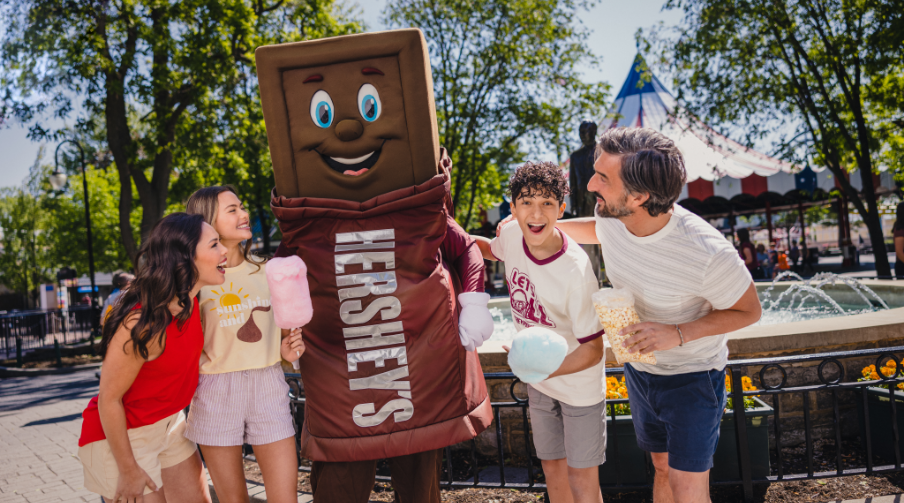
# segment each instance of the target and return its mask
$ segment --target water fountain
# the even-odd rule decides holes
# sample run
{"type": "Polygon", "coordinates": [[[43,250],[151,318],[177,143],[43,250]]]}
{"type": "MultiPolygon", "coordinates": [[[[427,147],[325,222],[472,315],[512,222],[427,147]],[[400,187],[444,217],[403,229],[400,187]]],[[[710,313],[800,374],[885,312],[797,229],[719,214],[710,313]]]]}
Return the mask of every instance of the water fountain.
{"type": "MultiPolygon", "coordinates": [[[[763,316],[756,326],[766,326],[826,318],[864,314],[893,309],[874,290],[859,280],[830,273],[820,273],[806,280],[792,271],[781,272],[770,284],[757,284],[763,308],[763,316]],[[855,297],[839,301],[836,297],[851,297],[851,295],[843,296],[837,290],[841,284],[855,297]],[[782,281],[793,278],[798,281],[782,281]],[[833,291],[826,291],[827,287],[833,291]]],[[[491,340],[507,341],[511,339],[517,331],[512,320],[507,298],[491,300],[491,312],[496,323],[496,329],[491,340]]],[[[904,302],[900,302],[896,307],[904,307],[904,302]]],[[[904,288],[899,288],[903,293],[904,288]]]]}

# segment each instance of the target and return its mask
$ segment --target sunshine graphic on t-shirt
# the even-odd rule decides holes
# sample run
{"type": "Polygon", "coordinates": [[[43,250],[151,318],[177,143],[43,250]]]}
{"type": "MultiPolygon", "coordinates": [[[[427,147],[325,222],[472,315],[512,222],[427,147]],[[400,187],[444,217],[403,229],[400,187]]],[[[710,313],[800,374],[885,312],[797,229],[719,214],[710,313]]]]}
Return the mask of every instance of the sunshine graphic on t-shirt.
{"type": "Polygon", "coordinates": [[[516,321],[526,327],[539,325],[548,327],[555,328],[556,324],[550,319],[535,292],[534,286],[527,275],[521,272],[517,268],[513,268],[509,282],[510,290],[510,301],[513,315],[516,321]]]}
{"type": "Polygon", "coordinates": [[[241,296],[243,288],[240,288],[233,294],[233,283],[230,281],[228,292],[225,288],[221,287],[219,293],[214,288],[211,292],[212,295],[219,298],[214,307],[210,308],[210,311],[215,311],[220,319],[225,315],[225,319],[219,320],[219,326],[223,327],[235,325],[243,325],[246,321],[246,312],[250,310],[259,310],[268,311],[270,306],[270,299],[263,299],[259,296],[255,299],[249,299],[250,295],[248,294],[241,296]]]}

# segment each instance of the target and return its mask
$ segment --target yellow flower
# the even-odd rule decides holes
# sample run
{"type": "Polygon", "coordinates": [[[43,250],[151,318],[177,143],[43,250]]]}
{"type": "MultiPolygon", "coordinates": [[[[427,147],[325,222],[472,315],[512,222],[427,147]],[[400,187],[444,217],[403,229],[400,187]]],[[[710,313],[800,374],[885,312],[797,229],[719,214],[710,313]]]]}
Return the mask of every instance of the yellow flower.
{"type": "Polygon", "coordinates": [[[749,376],[742,376],[742,383],[745,384],[749,384],[752,382],[749,376]]]}
{"type": "Polygon", "coordinates": [[[608,393],[607,391],[607,399],[613,400],[615,399],[619,399],[620,397],[617,393],[609,391],[608,393]]]}
{"type": "Polygon", "coordinates": [[[627,398],[628,396],[627,389],[624,387],[619,387],[617,390],[618,394],[623,398],[627,398]]]}
{"type": "Polygon", "coordinates": [[[863,378],[864,377],[869,377],[871,370],[870,371],[869,367],[865,367],[862,371],[863,378]]]}
{"type": "Polygon", "coordinates": [[[898,389],[904,390],[904,383],[899,383],[897,386],[898,389]]]}
{"type": "Polygon", "coordinates": [[[874,371],[872,373],[871,371],[869,378],[872,380],[879,380],[880,378],[878,374],[874,371]]]}

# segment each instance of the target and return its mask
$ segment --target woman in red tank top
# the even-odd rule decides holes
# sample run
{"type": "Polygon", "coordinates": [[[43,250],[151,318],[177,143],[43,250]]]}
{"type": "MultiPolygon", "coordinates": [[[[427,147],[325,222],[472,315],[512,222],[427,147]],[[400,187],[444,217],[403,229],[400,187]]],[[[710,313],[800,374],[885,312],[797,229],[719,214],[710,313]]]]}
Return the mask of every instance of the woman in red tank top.
{"type": "Polygon", "coordinates": [[[204,341],[196,296],[202,287],[223,284],[226,249],[220,244],[217,232],[198,215],[174,213],[159,221],[142,245],[139,255],[140,268],[133,283],[117,298],[104,328],[100,349],[104,362],[98,397],[92,398],[83,414],[82,432],[79,441],[79,457],[84,467],[86,488],[101,495],[108,501],[163,503],[186,502],[211,502],[197,446],[182,436],[185,425],[184,409],[190,402],[198,382],[198,364],[204,341]]]}

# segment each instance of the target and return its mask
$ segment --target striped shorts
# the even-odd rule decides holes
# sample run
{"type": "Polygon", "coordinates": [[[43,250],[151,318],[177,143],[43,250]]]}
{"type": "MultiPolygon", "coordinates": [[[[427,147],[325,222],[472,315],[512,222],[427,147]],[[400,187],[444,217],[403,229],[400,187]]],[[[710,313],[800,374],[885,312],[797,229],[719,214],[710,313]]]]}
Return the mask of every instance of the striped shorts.
{"type": "Polygon", "coordinates": [[[202,446],[237,446],[247,443],[253,445],[263,445],[295,436],[295,426],[290,407],[289,390],[281,367],[278,363],[270,367],[217,374],[200,374],[198,387],[192,401],[187,421],[186,438],[202,446]]]}

